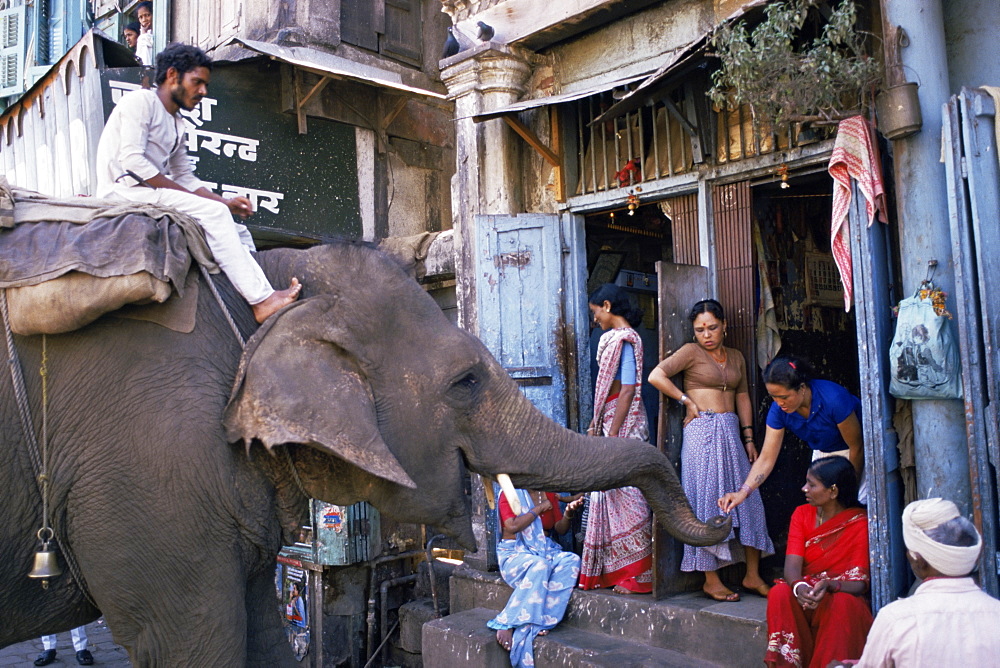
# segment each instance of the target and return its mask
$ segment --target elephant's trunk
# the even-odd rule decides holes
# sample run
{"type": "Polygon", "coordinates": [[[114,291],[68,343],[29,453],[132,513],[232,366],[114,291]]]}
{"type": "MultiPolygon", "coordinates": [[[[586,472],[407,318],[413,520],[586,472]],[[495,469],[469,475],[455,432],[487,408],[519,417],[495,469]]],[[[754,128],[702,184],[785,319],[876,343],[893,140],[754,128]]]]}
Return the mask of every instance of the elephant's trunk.
{"type": "Polygon", "coordinates": [[[720,543],[730,532],[730,520],[720,515],[702,523],[694,514],[672,466],[667,457],[648,443],[631,439],[586,437],[558,426],[536,409],[515,389],[513,395],[507,397],[508,407],[499,413],[505,416],[504,423],[517,426],[509,429],[498,424],[500,445],[487,450],[466,453],[471,468],[477,472],[490,475],[507,473],[517,487],[565,491],[593,491],[632,486],[640,489],[665,529],[678,540],[691,545],[704,546],[720,543]]]}

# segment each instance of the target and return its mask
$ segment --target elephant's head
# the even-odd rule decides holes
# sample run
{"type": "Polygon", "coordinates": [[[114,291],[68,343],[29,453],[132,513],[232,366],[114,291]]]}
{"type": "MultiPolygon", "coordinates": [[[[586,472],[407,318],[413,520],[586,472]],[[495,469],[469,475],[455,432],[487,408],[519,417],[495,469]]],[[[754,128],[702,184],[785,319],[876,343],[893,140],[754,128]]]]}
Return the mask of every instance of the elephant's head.
{"type": "Polygon", "coordinates": [[[431,297],[387,256],[364,246],[332,245],[301,251],[261,253],[261,263],[278,284],[295,274],[305,284],[303,298],[270,320],[248,344],[225,424],[231,441],[257,439],[270,449],[280,445],[291,449],[296,468],[309,494],[339,504],[365,499],[399,521],[439,525],[466,545],[475,546],[464,489],[466,469],[491,476],[507,472],[518,487],[559,490],[599,490],[631,485],[641,489],[666,529],[681,541],[698,545],[716,544],[730,531],[728,521],[716,517],[706,525],[695,518],[669,461],[653,447],[637,441],[582,436],[557,425],[535,408],[478,339],[451,324],[431,297]]]}

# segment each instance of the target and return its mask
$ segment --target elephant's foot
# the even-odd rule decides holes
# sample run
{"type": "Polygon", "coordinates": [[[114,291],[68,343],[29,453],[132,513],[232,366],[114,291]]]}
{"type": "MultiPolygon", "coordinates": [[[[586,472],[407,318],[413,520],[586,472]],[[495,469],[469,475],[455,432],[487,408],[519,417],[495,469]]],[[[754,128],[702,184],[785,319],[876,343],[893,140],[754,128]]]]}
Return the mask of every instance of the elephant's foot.
{"type": "Polygon", "coordinates": [[[294,302],[299,296],[302,287],[297,278],[293,278],[291,284],[287,289],[273,291],[271,295],[264,300],[252,305],[252,309],[254,314],[255,319],[258,323],[262,323],[269,317],[285,306],[294,302]]]}

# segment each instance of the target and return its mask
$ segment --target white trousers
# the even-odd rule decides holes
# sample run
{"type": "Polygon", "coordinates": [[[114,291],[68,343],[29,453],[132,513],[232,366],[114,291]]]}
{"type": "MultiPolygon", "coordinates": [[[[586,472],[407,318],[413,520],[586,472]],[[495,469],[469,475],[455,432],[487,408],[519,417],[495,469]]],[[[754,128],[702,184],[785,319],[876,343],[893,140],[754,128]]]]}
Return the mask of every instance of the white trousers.
{"type": "MultiPolygon", "coordinates": [[[[77,652],[87,649],[88,639],[84,625],[71,630],[71,634],[74,648],[77,652]]],[[[41,637],[44,650],[56,650],[57,640],[57,635],[47,635],[41,637]]]]}
{"type": "Polygon", "coordinates": [[[124,199],[162,205],[176,209],[195,218],[205,232],[207,243],[221,269],[248,303],[256,304],[268,298],[274,291],[266,276],[249,251],[255,250],[253,240],[246,226],[236,222],[225,204],[190,193],[166,188],[154,189],[141,186],[131,187],[118,185],[114,190],[115,194],[124,199]]]}

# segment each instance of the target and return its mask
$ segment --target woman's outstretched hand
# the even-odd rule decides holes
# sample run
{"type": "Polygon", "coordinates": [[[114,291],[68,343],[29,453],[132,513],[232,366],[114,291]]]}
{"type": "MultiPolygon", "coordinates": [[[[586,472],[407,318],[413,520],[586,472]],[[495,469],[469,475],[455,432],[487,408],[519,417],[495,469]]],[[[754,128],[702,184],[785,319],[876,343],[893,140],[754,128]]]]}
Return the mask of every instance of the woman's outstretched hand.
{"type": "Polygon", "coordinates": [[[717,503],[719,507],[723,512],[728,513],[743,502],[749,494],[743,490],[738,490],[740,491],[728,493],[719,499],[717,503]]]}

